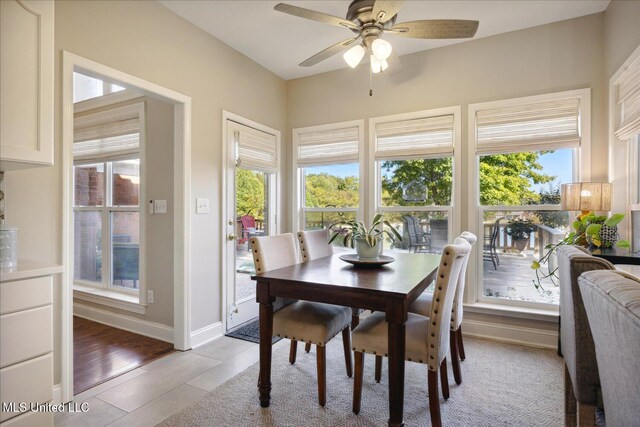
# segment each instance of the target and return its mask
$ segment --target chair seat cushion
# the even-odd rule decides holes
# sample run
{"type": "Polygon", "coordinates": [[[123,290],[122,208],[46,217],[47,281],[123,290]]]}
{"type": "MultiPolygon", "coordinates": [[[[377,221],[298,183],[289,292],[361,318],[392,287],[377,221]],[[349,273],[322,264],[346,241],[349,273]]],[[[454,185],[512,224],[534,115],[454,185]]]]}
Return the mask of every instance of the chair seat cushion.
{"type": "Polygon", "coordinates": [[[274,313],[273,320],[273,335],[276,336],[307,342],[323,346],[334,336],[348,326],[351,320],[351,309],[346,307],[314,302],[304,301],[297,301],[282,308],[274,313]]]}
{"type": "MultiPolygon", "coordinates": [[[[376,312],[360,322],[358,326],[352,331],[352,342],[353,350],[355,351],[379,355],[388,356],[388,325],[385,319],[385,314],[380,312],[376,312]]],[[[427,342],[429,318],[409,312],[406,324],[405,345],[405,360],[421,363],[427,363],[427,342]]]]}
{"type": "Polygon", "coordinates": [[[411,305],[409,308],[409,312],[417,314],[424,316],[429,317],[431,312],[431,306],[432,302],[433,294],[432,292],[423,292],[411,305]]]}

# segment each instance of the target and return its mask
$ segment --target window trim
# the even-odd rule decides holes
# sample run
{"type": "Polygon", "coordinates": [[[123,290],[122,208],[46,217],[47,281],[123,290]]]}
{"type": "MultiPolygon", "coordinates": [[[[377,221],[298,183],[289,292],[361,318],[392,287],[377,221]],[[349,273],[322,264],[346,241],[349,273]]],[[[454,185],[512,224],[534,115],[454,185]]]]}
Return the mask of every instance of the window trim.
{"type": "Polygon", "coordinates": [[[300,230],[304,222],[305,212],[309,211],[320,212],[337,212],[355,211],[357,220],[363,221],[366,216],[366,201],[365,196],[367,161],[365,150],[364,137],[364,119],[356,120],[296,128],[292,129],[292,171],[293,175],[292,202],[293,209],[292,214],[292,224],[293,230],[300,230]],[[298,165],[298,160],[297,155],[299,144],[300,134],[311,132],[328,131],[350,127],[358,127],[358,160],[357,160],[359,171],[359,203],[357,208],[350,207],[346,208],[307,208],[303,205],[305,198],[304,173],[304,168],[311,165],[298,165]]]}
{"type": "MultiPolygon", "coordinates": [[[[91,289],[95,289],[95,295],[99,296],[98,300],[113,299],[117,305],[124,297],[126,301],[128,296],[137,296],[138,304],[144,308],[129,309],[128,311],[139,312],[147,307],[147,299],[146,260],[147,256],[146,237],[147,222],[146,217],[146,207],[147,193],[146,189],[147,177],[146,128],[146,105],[143,101],[94,114],[102,120],[106,117],[117,118],[125,111],[136,113],[139,121],[139,149],[137,153],[129,153],[120,155],[97,157],[93,159],[81,158],[76,161],[72,159],[72,168],[77,165],[99,163],[105,164],[105,176],[112,176],[107,171],[106,165],[110,162],[135,158],[140,158],[140,185],[139,204],[137,208],[129,207],[110,206],[107,202],[111,197],[108,192],[111,186],[110,179],[105,179],[105,201],[104,206],[96,207],[75,207],[75,197],[72,197],[71,211],[87,209],[101,211],[103,232],[110,226],[110,212],[117,211],[133,211],[137,209],[139,216],[140,241],[139,246],[139,286],[137,291],[117,288],[110,285],[111,272],[110,271],[107,280],[103,277],[103,283],[97,285],[92,282],[87,286],[88,282],[71,279],[74,286],[74,298],[82,293],[90,293],[91,289]],[[103,213],[106,209],[107,213],[106,220],[103,213]]],[[[106,251],[108,265],[111,265],[111,256],[110,251],[106,251]]],[[[75,174],[72,174],[72,188],[75,188],[75,174]]],[[[106,260],[103,255],[103,265],[106,260]]],[[[115,308],[128,309],[119,306],[115,308]]],[[[92,115],[87,114],[84,118],[92,115]]]]}
{"type": "MultiPolygon", "coordinates": [[[[461,206],[462,143],[461,132],[461,106],[447,107],[369,118],[369,135],[367,165],[369,169],[368,182],[369,192],[368,196],[369,200],[367,212],[367,217],[370,221],[376,213],[409,211],[414,212],[447,212],[449,237],[461,233],[461,211],[456,215],[456,208],[461,206]],[[379,162],[375,158],[376,136],[376,124],[397,121],[402,121],[430,117],[434,117],[452,114],[454,119],[453,131],[452,176],[453,181],[452,190],[451,205],[445,206],[382,206],[381,193],[381,172],[379,162]]],[[[430,155],[424,158],[435,158],[430,155]]],[[[442,157],[449,157],[448,153],[442,157]]]]}
{"type": "MultiPolygon", "coordinates": [[[[468,105],[468,149],[467,153],[469,178],[468,211],[468,224],[472,231],[481,239],[481,212],[485,210],[513,210],[519,206],[480,206],[479,158],[481,154],[477,154],[476,112],[480,110],[556,100],[567,98],[578,98],[580,102],[580,133],[581,137],[580,146],[573,149],[574,181],[590,181],[591,174],[591,88],[573,90],[472,104],[468,105]]],[[[483,254],[483,250],[478,250],[468,263],[468,274],[472,284],[475,280],[476,286],[466,286],[464,302],[469,305],[476,304],[517,307],[532,309],[546,309],[552,311],[557,311],[557,306],[545,303],[506,300],[499,298],[484,297],[482,291],[484,284],[481,278],[483,254]]],[[[559,210],[559,207],[535,205],[526,205],[526,210],[559,210]]]]}

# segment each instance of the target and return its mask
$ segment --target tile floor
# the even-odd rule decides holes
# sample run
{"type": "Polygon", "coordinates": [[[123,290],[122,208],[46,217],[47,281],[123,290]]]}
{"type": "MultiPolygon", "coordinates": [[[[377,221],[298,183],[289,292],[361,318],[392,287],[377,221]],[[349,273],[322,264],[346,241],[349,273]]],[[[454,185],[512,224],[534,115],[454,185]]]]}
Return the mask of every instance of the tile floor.
{"type": "MultiPolygon", "coordinates": [[[[223,336],[201,347],[185,352],[176,352],[106,382],[75,396],[74,401],[78,403],[87,402],[90,409],[85,413],[64,413],[55,415],[55,427],[153,426],[182,409],[260,360],[258,344],[223,336]]],[[[287,339],[274,344],[274,349],[290,343],[287,339]]]]}

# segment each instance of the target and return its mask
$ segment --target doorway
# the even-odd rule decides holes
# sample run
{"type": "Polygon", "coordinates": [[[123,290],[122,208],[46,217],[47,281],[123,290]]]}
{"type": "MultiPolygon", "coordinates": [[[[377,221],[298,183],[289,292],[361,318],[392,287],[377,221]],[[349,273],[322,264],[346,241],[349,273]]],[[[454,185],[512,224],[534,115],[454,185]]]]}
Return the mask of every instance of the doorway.
{"type": "MultiPolygon", "coordinates": [[[[190,292],[189,261],[190,233],[189,203],[190,185],[190,123],[191,101],[189,97],[70,53],[63,51],[62,126],[63,213],[63,262],[65,269],[62,278],[61,307],[61,366],[61,401],[66,402],[73,400],[73,348],[74,340],[73,327],[74,303],[76,279],[87,280],[100,292],[86,292],[84,315],[98,304],[118,310],[114,315],[107,310],[92,310],[102,316],[98,321],[125,329],[133,329],[132,324],[142,327],[144,335],[172,343],[175,349],[189,350],[190,312],[189,296],[190,292]],[[173,216],[172,226],[166,227],[173,244],[167,255],[172,268],[169,279],[171,283],[171,327],[141,318],[153,297],[145,290],[145,218],[149,200],[142,184],[145,179],[145,151],[140,149],[145,127],[140,125],[140,119],[146,110],[145,106],[130,107],[141,97],[150,103],[165,103],[169,110],[166,120],[173,126],[168,133],[172,143],[167,156],[173,172],[170,178],[173,186],[172,203],[164,203],[164,209],[173,216]],[[97,116],[85,119],[86,137],[76,138],[74,98],[74,73],[83,74],[84,83],[100,91],[101,97],[110,96],[117,106],[110,120],[118,123],[116,127],[97,116]],[[86,192],[84,202],[77,204],[76,172],[80,172],[86,183],[95,183],[93,190],[86,192]],[[80,146],[92,155],[97,153],[100,158],[93,162],[79,151],[80,146]],[[75,220],[84,216],[94,220],[84,228],[75,220]],[[114,132],[91,140],[91,131],[114,132]],[[117,319],[129,322],[129,326],[114,324],[117,319]],[[122,309],[133,312],[131,316],[123,315],[122,309]],[[76,270],[76,261],[84,266],[76,270]],[[138,115],[129,117],[134,109],[138,115]],[[117,146],[112,154],[107,151],[117,146]]],[[[90,106],[97,115],[106,109],[98,103],[90,106]]],[[[91,98],[84,102],[92,105],[91,98]]]]}
{"type": "Polygon", "coordinates": [[[250,238],[273,235],[278,233],[277,220],[279,168],[279,148],[280,136],[278,131],[240,117],[225,112],[223,119],[225,124],[225,194],[225,220],[226,239],[223,249],[225,260],[224,282],[226,294],[225,303],[226,309],[225,322],[227,331],[257,318],[258,314],[255,291],[255,283],[250,277],[255,274],[250,238]]]}

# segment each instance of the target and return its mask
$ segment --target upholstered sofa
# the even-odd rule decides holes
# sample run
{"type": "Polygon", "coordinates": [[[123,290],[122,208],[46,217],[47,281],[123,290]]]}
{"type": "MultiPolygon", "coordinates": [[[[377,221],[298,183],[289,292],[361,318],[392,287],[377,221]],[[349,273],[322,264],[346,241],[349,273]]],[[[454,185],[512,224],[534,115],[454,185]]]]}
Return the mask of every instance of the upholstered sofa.
{"type": "Polygon", "coordinates": [[[578,282],[594,341],[607,426],[640,426],[640,280],[622,272],[604,271],[593,271],[582,274],[579,278],[578,282]]]}
{"type": "Polygon", "coordinates": [[[615,270],[614,266],[606,260],[594,257],[582,248],[575,246],[560,246],[557,251],[559,273],[561,326],[560,331],[562,351],[565,363],[565,425],[595,425],[595,407],[601,405],[599,378],[594,343],[578,285],[578,277],[585,272],[593,270],[615,270]]]}

